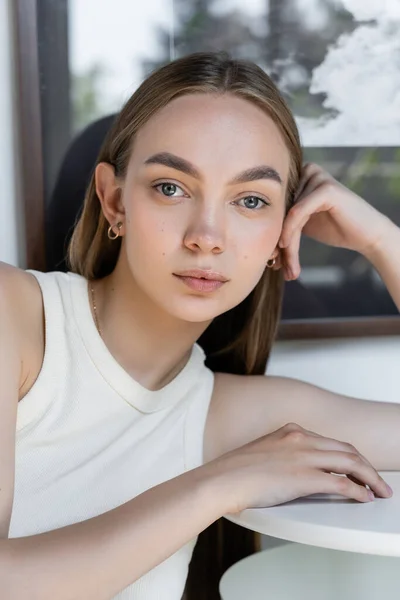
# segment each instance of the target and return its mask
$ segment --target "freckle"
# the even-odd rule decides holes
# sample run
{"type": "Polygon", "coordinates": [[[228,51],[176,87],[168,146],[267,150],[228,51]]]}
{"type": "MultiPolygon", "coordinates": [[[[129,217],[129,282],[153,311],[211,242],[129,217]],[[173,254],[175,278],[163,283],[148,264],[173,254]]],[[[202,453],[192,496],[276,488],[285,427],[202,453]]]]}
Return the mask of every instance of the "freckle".
{"type": "Polygon", "coordinates": [[[162,255],[165,256],[165,252],[163,252],[162,255]]]}
{"type": "Polygon", "coordinates": [[[246,255],[244,255],[244,259],[248,259],[248,256],[246,255]]]}

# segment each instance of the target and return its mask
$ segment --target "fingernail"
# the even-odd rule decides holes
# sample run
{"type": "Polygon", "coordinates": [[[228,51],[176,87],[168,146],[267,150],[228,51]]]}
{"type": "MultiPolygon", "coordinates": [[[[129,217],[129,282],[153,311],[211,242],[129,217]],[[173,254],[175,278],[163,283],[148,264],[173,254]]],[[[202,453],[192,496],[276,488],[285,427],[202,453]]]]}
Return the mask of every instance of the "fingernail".
{"type": "Polygon", "coordinates": [[[393,489],[387,484],[386,484],[389,491],[392,496],[393,494],[393,489]]]}
{"type": "Polygon", "coordinates": [[[368,496],[371,501],[373,501],[375,498],[374,493],[372,491],[368,491],[368,496]]]}

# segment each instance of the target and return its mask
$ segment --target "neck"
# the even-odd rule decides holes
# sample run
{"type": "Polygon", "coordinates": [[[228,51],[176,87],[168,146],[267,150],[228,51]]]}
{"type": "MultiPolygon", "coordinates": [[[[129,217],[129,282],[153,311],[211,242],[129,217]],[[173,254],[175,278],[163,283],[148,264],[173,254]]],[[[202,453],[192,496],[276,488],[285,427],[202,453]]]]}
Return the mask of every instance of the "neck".
{"type": "Polygon", "coordinates": [[[165,386],[179,373],[189,359],[192,346],[210,323],[190,323],[179,320],[165,312],[157,306],[139,289],[129,272],[122,270],[118,265],[110,275],[93,283],[96,301],[96,310],[102,338],[113,356],[132,377],[146,388],[155,390],[165,386]]]}

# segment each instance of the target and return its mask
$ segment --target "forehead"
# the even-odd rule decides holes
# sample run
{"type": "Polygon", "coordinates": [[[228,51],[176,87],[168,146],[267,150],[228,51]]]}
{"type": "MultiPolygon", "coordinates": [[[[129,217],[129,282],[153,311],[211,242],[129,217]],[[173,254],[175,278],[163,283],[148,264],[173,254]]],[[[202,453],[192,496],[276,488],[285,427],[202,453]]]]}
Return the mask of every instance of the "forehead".
{"type": "Polygon", "coordinates": [[[170,152],[183,157],[195,165],[205,174],[218,171],[226,174],[227,178],[244,169],[265,164],[277,169],[286,185],[289,170],[290,156],[281,133],[271,118],[259,107],[247,100],[232,95],[192,94],[177,98],[153,115],[137,133],[133,149],[132,160],[138,167],[152,154],[158,152],[170,152]]]}

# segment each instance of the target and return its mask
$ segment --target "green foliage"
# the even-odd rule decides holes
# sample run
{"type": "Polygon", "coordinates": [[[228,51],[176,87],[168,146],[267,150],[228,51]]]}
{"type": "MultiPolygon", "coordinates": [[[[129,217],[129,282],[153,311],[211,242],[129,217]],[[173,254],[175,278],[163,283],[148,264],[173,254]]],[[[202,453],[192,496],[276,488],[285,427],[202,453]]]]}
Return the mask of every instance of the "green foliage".
{"type": "MultiPolygon", "coordinates": [[[[388,181],[388,192],[396,198],[398,199],[399,209],[400,214],[400,148],[396,148],[394,156],[394,161],[397,166],[397,171],[388,181]]],[[[399,220],[400,223],[400,217],[399,220]]]]}
{"type": "Polygon", "coordinates": [[[73,131],[76,132],[82,129],[91,122],[95,120],[104,114],[101,98],[100,82],[104,74],[105,69],[100,65],[94,65],[87,71],[81,74],[72,74],[71,88],[72,90],[72,123],[73,131]]]}

